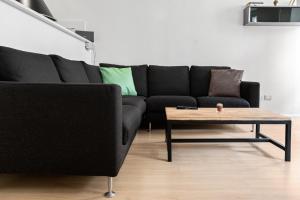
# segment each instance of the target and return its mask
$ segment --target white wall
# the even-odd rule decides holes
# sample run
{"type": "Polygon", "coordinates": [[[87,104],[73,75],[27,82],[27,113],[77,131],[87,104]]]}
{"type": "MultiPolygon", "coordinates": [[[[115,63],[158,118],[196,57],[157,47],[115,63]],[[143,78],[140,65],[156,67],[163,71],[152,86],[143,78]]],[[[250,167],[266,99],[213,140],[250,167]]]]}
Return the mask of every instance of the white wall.
{"type": "Polygon", "coordinates": [[[36,52],[46,54],[57,54],[63,56],[67,58],[74,59],[83,60],[91,64],[93,57],[92,52],[85,49],[85,42],[78,39],[46,23],[38,18],[32,16],[23,10],[16,9],[20,7],[14,7],[10,4],[7,4],[5,0],[0,0],[0,28],[1,26],[0,35],[0,45],[19,49],[27,51],[36,52]]]}
{"type": "MultiPolygon", "coordinates": [[[[97,61],[125,64],[134,64],[189,65],[226,65],[245,70],[245,80],[258,81],[262,84],[262,95],[272,95],[274,99],[270,102],[262,102],[263,107],[279,112],[295,115],[300,115],[300,95],[297,87],[300,83],[300,60],[299,56],[300,48],[300,27],[251,27],[243,26],[243,9],[248,1],[234,0],[130,0],[123,1],[119,0],[46,0],[54,15],[59,19],[78,19],[87,21],[87,28],[96,31],[97,61]]],[[[279,3],[289,2],[283,0],[279,3]]],[[[271,0],[265,2],[272,3],[271,0]]]]}

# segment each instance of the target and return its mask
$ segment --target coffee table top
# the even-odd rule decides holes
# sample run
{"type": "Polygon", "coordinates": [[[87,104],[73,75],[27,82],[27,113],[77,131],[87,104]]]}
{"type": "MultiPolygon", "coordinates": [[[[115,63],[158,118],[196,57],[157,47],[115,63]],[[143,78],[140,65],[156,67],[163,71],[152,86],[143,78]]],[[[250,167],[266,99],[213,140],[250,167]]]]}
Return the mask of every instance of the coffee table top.
{"type": "Polygon", "coordinates": [[[289,117],[271,112],[263,109],[257,108],[224,108],[222,112],[217,112],[217,108],[200,108],[197,110],[181,110],[176,108],[166,107],[166,116],[168,121],[265,121],[287,121],[291,120],[289,117]]]}

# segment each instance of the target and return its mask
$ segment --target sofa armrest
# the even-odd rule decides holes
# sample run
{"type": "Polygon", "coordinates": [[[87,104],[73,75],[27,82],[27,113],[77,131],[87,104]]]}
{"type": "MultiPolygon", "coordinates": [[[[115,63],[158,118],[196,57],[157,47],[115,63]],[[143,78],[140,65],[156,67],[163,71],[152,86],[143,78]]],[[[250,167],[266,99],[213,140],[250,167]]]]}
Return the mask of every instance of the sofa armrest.
{"type": "Polygon", "coordinates": [[[260,104],[260,84],[257,82],[243,82],[242,81],[240,90],[241,92],[241,97],[245,99],[249,102],[251,107],[258,108],[260,104]]]}
{"type": "Polygon", "coordinates": [[[36,84],[5,82],[0,82],[0,161],[1,165],[0,170],[3,173],[17,172],[18,173],[39,173],[83,175],[116,176],[122,164],[125,154],[121,151],[125,151],[122,147],[122,114],[121,91],[119,86],[113,85],[87,84],[36,84]]]}

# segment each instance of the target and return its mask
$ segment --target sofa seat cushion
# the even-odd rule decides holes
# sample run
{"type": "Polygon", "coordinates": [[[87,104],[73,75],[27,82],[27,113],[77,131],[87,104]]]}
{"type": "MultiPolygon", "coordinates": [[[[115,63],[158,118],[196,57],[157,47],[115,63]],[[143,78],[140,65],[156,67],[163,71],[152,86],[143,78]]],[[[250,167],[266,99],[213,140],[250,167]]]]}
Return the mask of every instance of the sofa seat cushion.
{"type": "Polygon", "coordinates": [[[147,111],[149,112],[164,113],[165,111],[165,107],[187,106],[197,106],[197,102],[195,98],[188,96],[151,96],[146,100],[147,104],[147,111]]]}
{"type": "Polygon", "coordinates": [[[167,95],[188,96],[190,95],[189,71],[189,67],[187,66],[155,66],[151,65],[149,66],[148,75],[149,96],[167,95]]]}
{"type": "Polygon", "coordinates": [[[146,106],[145,97],[139,96],[123,96],[122,101],[124,106],[125,105],[129,105],[137,107],[141,112],[141,113],[145,113],[146,110],[146,106]]]}
{"type": "Polygon", "coordinates": [[[125,146],[128,142],[133,140],[140,125],[142,120],[142,114],[138,108],[134,106],[128,105],[124,105],[122,106],[123,110],[123,143],[125,146]]]}
{"type": "Polygon", "coordinates": [[[199,97],[197,98],[198,106],[201,107],[217,107],[215,106],[219,103],[221,103],[225,106],[223,107],[236,108],[234,107],[241,108],[246,107],[246,108],[250,107],[250,105],[248,101],[242,98],[234,97],[199,97]]]}
{"type": "Polygon", "coordinates": [[[0,47],[0,81],[11,81],[35,83],[61,83],[60,77],[52,60],[50,56],[22,51],[6,47],[0,47]]]}
{"type": "Polygon", "coordinates": [[[56,66],[58,72],[62,81],[64,82],[71,83],[88,83],[90,82],[87,75],[85,68],[85,67],[82,62],[70,60],[57,55],[51,55],[51,57],[56,66]]]}

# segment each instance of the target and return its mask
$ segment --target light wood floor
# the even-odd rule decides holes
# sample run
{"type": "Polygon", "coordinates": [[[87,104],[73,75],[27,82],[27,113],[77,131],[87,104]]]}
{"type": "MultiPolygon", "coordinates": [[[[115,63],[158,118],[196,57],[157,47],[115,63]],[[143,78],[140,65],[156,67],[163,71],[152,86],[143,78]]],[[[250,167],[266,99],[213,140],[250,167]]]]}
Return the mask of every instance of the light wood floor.
{"type": "MultiPolygon", "coordinates": [[[[155,130],[150,134],[145,131],[140,131],[123,166],[119,175],[115,180],[114,189],[117,193],[116,200],[175,200],[188,199],[211,200],[268,200],[300,200],[300,118],[293,121],[292,163],[285,163],[283,151],[269,144],[175,144],[173,150],[173,163],[166,162],[166,146],[164,142],[164,130],[155,130]]],[[[106,177],[34,177],[10,175],[0,175],[0,200],[24,200],[28,199],[35,200],[92,200],[105,199],[101,196],[106,190],[106,177]]],[[[194,137],[230,137],[251,136],[255,135],[249,131],[250,126],[211,126],[203,127],[199,130],[176,130],[175,135],[179,137],[183,135],[194,137]]],[[[274,125],[272,126],[263,126],[261,131],[283,142],[284,130],[283,126],[274,125]]]]}

